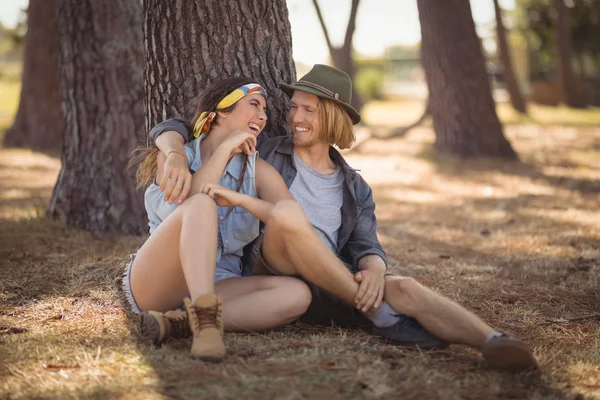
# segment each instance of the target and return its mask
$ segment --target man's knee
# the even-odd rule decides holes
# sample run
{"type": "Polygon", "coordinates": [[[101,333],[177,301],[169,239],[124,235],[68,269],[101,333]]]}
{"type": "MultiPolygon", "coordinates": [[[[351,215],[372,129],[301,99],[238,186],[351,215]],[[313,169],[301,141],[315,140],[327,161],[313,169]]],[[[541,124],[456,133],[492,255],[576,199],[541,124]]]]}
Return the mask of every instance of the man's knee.
{"type": "Polygon", "coordinates": [[[410,316],[419,312],[419,309],[424,305],[423,296],[426,289],[417,281],[411,277],[403,277],[397,276],[386,279],[386,284],[385,291],[386,301],[396,303],[396,301],[401,302],[404,313],[410,316]]]}
{"type": "Polygon", "coordinates": [[[276,203],[272,210],[270,212],[266,223],[267,229],[274,231],[282,235],[289,233],[297,233],[311,228],[302,209],[298,203],[292,200],[284,200],[276,203]]]}

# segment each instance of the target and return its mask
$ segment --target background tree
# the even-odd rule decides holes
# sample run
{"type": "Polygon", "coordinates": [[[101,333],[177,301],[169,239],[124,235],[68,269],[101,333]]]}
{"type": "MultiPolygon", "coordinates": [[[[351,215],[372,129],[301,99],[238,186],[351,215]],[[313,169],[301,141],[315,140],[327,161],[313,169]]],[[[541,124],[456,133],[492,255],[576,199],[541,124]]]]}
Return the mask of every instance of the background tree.
{"type": "MultiPolygon", "coordinates": [[[[348,22],[346,31],[344,41],[341,47],[335,47],[331,42],[329,34],[326,26],[317,0],[312,0],[320,23],[322,28],[332,61],[334,66],[346,72],[354,82],[356,74],[356,68],[353,57],[353,47],[352,43],[353,37],[356,27],[356,20],[357,12],[360,0],[352,0],[350,16],[348,22]]],[[[352,99],[351,104],[356,109],[360,111],[364,105],[362,98],[353,86],[352,99]]]]}
{"type": "Polygon", "coordinates": [[[145,213],[142,194],[136,191],[133,182],[124,174],[130,153],[136,147],[143,125],[142,90],[142,73],[141,2],[128,0],[60,0],[58,6],[62,106],[65,119],[65,131],[62,155],[62,167],[47,211],[51,216],[65,220],[68,225],[96,232],[116,231],[130,233],[140,233],[145,231],[145,213]]]}
{"type": "Polygon", "coordinates": [[[526,105],[521,92],[513,69],[512,60],[508,44],[505,26],[504,25],[502,15],[502,11],[497,0],[493,0],[495,11],[496,28],[498,51],[503,68],[503,79],[510,96],[511,106],[517,111],[521,113],[527,113],[526,105]]]}
{"type": "Polygon", "coordinates": [[[557,52],[556,63],[557,77],[562,99],[565,104],[571,107],[580,108],[585,108],[586,102],[584,98],[578,92],[572,66],[572,41],[569,14],[568,10],[563,0],[554,0],[554,7],[556,11],[557,18],[556,27],[556,46],[557,52]]]}
{"type": "Polygon", "coordinates": [[[289,101],[278,88],[278,83],[295,81],[295,70],[292,55],[291,29],[285,0],[197,0],[180,2],[157,0],[144,0],[144,37],[145,55],[144,104],[146,111],[146,129],[167,118],[175,116],[191,117],[189,108],[200,91],[216,79],[245,75],[262,81],[269,93],[269,119],[267,130],[259,138],[266,134],[275,135],[287,133],[288,129],[286,118],[289,101]]]}
{"type": "MultiPolygon", "coordinates": [[[[4,147],[24,147],[42,151],[60,152],[64,127],[60,103],[59,82],[60,76],[58,54],[58,28],[56,16],[58,0],[30,0],[28,10],[28,17],[23,56],[23,64],[22,83],[19,107],[13,125],[5,132],[4,147]]],[[[14,41],[21,40],[15,31],[14,41]]]]}
{"type": "Polygon", "coordinates": [[[489,156],[511,158],[516,158],[515,152],[503,135],[502,127],[496,114],[494,101],[485,68],[485,63],[480,41],[477,36],[469,2],[462,0],[417,0],[422,36],[422,60],[429,90],[429,109],[433,118],[434,129],[436,134],[435,146],[441,152],[467,157],[478,156],[489,156]]]}
{"type": "MultiPolygon", "coordinates": [[[[538,80],[542,79],[547,80],[552,79],[556,68],[555,60],[557,47],[556,42],[557,18],[552,14],[556,13],[552,5],[552,0],[517,0],[516,13],[521,32],[527,38],[534,56],[530,59],[532,66],[532,79],[538,80]]],[[[573,55],[578,65],[580,79],[600,74],[600,41],[596,39],[600,36],[600,1],[580,0],[572,0],[570,6],[566,9],[569,15],[569,23],[571,28],[572,46],[573,55]]]]}

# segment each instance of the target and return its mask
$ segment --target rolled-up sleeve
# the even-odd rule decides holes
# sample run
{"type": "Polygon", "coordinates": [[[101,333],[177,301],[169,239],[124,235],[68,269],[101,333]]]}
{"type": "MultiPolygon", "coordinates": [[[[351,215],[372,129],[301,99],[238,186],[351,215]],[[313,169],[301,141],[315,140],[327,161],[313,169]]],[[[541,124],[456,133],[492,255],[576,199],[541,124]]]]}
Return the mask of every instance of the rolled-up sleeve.
{"type": "Polygon", "coordinates": [[[169,131],[175,131],[179,133],[183,138],[186,143],[188,140],[188,131],[185,120],[172,118],[161,122],[152,128],[149,133],[149,139],[151,144],[154,144],[156,139],[164,132],[169,131]]]}
{"type": "Polygon", "coordinates": [[[354,268],[358,269],[358,263],[364,256],[372,254],[380,256],[383,260],[387,267],[387,257],[377,237],[377,223],[375,215],[375,204],[372,195],[372,189],[364,182],[365,187],[364,194],[361,199],[357,199],[357,203],[359,211],[356,223],[346,246],[354,268]]]}

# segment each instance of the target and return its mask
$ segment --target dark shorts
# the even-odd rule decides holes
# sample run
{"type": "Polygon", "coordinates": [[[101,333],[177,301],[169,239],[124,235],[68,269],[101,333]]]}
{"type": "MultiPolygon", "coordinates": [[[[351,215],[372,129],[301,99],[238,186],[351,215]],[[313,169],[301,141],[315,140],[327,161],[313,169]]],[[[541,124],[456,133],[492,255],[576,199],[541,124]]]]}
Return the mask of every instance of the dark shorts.
{"type": "MultiPolygon", "coordinates": [[[[300,317],[300,321],[308,324],[328,326],[333,325],[344,328],[353,328],[370,329],[372,324],[364,315],[353,307],[336,298],[324,290],[308,282],[300,276],[295,277],[303,281],[309,286],[312,296],[312,301],[307,311],[300,317]]],[[[281,275],[265,261],[261,251],[256,252],[252,266],[252,275],[281,275]]],[[[347,268],[354,273],[350,265],[346,264],[347,268]]]]}

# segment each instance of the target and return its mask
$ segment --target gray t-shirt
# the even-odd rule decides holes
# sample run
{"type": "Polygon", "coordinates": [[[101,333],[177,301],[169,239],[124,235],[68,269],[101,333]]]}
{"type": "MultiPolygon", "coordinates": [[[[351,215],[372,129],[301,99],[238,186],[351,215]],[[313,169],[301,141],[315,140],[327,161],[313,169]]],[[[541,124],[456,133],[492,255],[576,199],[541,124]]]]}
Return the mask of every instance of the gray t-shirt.
{"type": "Polygon", "coordinates": [[[344,176],[339,165],[334,173],[327,175],[323,175],[312,169],[301,160],[294,151],[293,158],[297,170],[297,174],[289,190],[295,199],[304,211],[307,217],[319,236],[328,247],[335,253],[337,253],[337,236],[342,223],[341,209],[343,201],[343,184],[344,176]]]}

